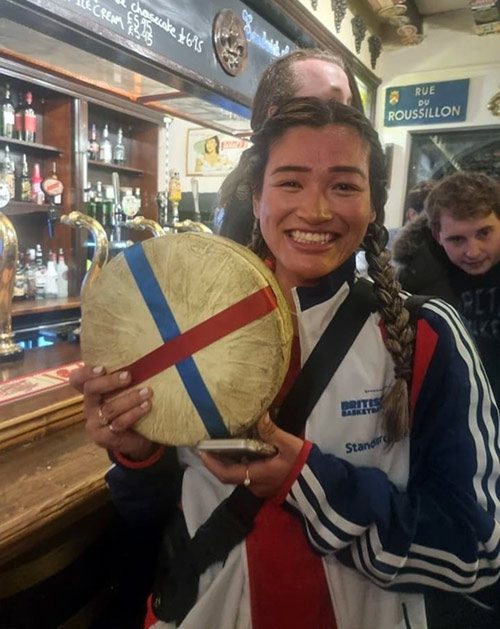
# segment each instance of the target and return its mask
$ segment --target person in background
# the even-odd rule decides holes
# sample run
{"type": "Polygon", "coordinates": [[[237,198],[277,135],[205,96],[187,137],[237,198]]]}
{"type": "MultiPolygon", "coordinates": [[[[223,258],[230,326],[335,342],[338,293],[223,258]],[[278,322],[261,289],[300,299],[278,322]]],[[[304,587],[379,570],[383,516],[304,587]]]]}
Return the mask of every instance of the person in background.
{"type": "Polygon", "coordinates": [[[388,247],[394,255],[394,247],[404,227],[410,224],[416,223],[415,230],[419,234],[420,224],[427,224],[427,219],[423,211],[426,198],[435,185],[435,181],[431,180],[424,180],[417,183],[414,187],[410,189],[406,198],[404,210],[403,227],[393,228],[388,230],[389,236],[388,247]]]}
{"type": "Polygon", "coordinates": [[[440,260],[440,249],[432,235],[429,225],[427,215],[424,210],[426,199],[436,182],[432,180],[423,180],[415,185],[408,193],[405,203],[404,216],[405,224],[393,232],[391,250],[393,261],[397,270],[397,277],[404,289],[413,294],[423,294],[435,295],[447,300],[451,298],[447,280],[442,271],[440,260]],[[424,278],[428,288],[428,292],[422,293],[422,282],[424,278]]]}
{"type": "Polygon", "coordinates": [[[398,267],[397,275],[403,289],[415,294],[436,295],[456,307],[467,323],[477,345],[497,400],[500,400],[500,182],[484,173],[459,171],[436,182],[426,201],[426,215],[403,230],[394,247],[393,254],[398,267]]]}
{"type": "MultiPolygon", "coordinates": [[[[295,51],[280,58],[267,68],[260,81],[255,94],[252,107],[251,127],[254,132],[258,131],[279,105],[294,97],[314,96],[325,99],[333,99],[345,104],[351,105],[363,113],[363,107],[358,88],[353,74],[341,57],[329,52],[314,48],[308,48],[295,51]]],[[[219,192],[214,221],[217,233],[230,238],[246,246],[251,241],[254,222],[250,190],[240,166],[237,166],[224,181],[219,192]]]]}
{"type": "MultiPolygon", "coordinates": [[[[279,450],[273,458],[247,463],[229,463],[206,453],[198,457],[181,449],[177,455],[190,472],[184,476],[180,518],[193,536],[209,526],[201,514],[215,512],[226,494],[223,486],[241,485],[251,496],[265,500],[246,539],[232,548],[224,561],[211,565],[201,576],[192,605],[178,614],[174,596],[155,596],[147,626],[189,629],[265,629],[285,626],[300,629],[391,629],[426,626],[423,593],[433,588],[472,593],[496,580],[500,569],[499,418],[476,350],[454,309],[440,300],[430,300],[419,310],[416,336],[393,274],[383,220],[386,197],[384,153],[369,120],[352,108],[332,101],[304,97],[284,104],[265,122],[239,164],[252,190],[252,209],[257,222],[251,247],[272,268],[294,316],[295,350],[302,366],[341,304],[357,286],[354,257],[361,242],[366,251],[377,302],[306,421],[302,436],[286,433],[266,415],[258,423],[259,437],[279,450]]],[[[152,443],[134,431],[134,425],[154,404],[151,390],[130,388],[130,372],[106,374],[103,367],[84,366],[78,380],[85,383],[84,409],[88,434],[97,444],[108,449],[115,464],[106,476],[115,504],[132,519],[162,517],[168,512],[169,462],[175,449],[152,443]]],[[[185,589],[172,572],[167,573],[172,595],[185,589]]],[[[170,536],[167,551],[177,546],[170,536]]],[[[185,568],[173,555],[172,565],[185,568]]],[[[167,584],[158,581],[156,595],[167,584]]]]}
{"type": "Polygon", "coordinates": [[[433,180],[423,180],[414,185],[410,190],[407,196],[405,206],[405,224],[413,222],[421,215],[425,207],[425,201],[437,182],[433,180]]]}

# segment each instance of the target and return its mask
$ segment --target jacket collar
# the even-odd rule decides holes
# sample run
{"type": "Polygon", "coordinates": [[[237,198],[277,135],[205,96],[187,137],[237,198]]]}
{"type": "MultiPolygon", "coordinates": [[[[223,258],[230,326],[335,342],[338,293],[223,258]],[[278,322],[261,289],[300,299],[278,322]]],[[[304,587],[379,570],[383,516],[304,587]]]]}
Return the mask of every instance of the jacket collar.
{"type": "Polygon", "coordinates": [[[346,262],[337,269],[322,278],[315,286],[309,287],[298,287],[296,290],[302,312],[333,297],[346,282],[351,288],[355,280],[355,255],[353,254],[346,262]]]}

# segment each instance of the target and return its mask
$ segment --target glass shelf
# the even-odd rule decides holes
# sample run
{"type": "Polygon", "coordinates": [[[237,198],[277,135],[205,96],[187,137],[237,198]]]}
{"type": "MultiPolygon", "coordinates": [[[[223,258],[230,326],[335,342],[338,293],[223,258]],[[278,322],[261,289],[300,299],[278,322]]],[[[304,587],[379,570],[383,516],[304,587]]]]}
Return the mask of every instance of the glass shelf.
{"type": "Polygon", "coordinates": [[[12,138],[9,138],[5,136],[0,136],[0,145],[9,145],[9,147],[18,147],[24,149],[29,149],[48,154],[52,154],[59,155],[63,153],[59,148],[52,146],[33,142],[29,142],[12,138]]]}
{"type": "Polygon", "coordinates": [[[100,169],[104,170],[121,172],[125,174],[140,176],[144,175],[144,171],[139,169],[133,168],[128,166],[120,165],[93,160],[88,160],[88,166],[96,169],[100,169]]]}
{"type": "Polygon", "coordinates": [[[27,202],[11,200],[2,210],[6,215],[10,216],[23,215],[37,213],[46,213],[51,206],[48,204],[36,204],[31,202],[27,202]]]}

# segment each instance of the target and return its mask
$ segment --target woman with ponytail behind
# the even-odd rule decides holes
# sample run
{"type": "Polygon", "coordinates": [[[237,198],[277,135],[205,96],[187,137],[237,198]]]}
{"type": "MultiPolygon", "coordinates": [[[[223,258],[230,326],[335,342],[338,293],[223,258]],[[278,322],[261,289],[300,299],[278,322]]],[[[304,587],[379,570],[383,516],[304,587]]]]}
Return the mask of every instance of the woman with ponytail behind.
{"type": "MultiPolygon", "coordinates": [[[[260,438],[276,447],[277,454],[268,459],[236,464],[204,452],[198,461],[192,459],[182,487],[182,521],[195,539],[208,524],[197,516],[207,510],[194,507],[239,485],[260,504],[248,535],[225,556],[200,574],[191,604],[179,611],[161,603],[161,592],[183,590],[185,583],[157,583],[148,626],[190,629],[232,628],[353,629],[426,628],[424,595],[430,588],[471,594],[496,581],[500,568],[500,540],[498,412],[474,346],[454,309],[439,300],[429,300],[419,309],[416,325],[411,320],[391,267],[383,224],[386,196],[384,155],[376,133],[364,115],[338,102],[303,97],[281,105],[254,136],[252,145],[243,155],[240,165],[249,186],[255,220],[251,247],[274,272],[293,315],[295,339],[289,385],[311,355],[330,323],[334,331],[338,312],[359,286],[354,259],[360,245],[366,250],[374,304],[308,416],[299,435],[285,431],[266,414],[257,425],[260,438]]],[[[155,402],[132,388],[110,402],[105,394],[128,386],[130,375],[107,374],[96,368],[85,384],[85,411],[89,434],[114,453],[116,464],[106,478],[119,509],[149,518],[161,502],[151,488],[166,487],[162,462],[174,449],[162,450],[133,431],[134,424],[155,402]],[[102,414],[115,425],[114,431],[102,430],[102,414]]],[[[330,353],[342,339],[339,331],[330,353]]]]}

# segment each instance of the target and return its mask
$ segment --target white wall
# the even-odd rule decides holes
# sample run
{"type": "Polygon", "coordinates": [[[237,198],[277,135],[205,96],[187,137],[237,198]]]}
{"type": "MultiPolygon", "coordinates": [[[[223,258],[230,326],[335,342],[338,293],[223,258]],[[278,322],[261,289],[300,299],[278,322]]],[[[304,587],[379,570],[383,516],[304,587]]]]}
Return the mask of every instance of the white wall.
{"type": "MultiPolygon", "coordinates": [[[[322,25],[333,33],[335,37],[343,43],[351,52],[355,53],[355,45],[352,30],[351,21],[353,14],[348,7],[346,15],[341,25],[341,29],[339,33],[335,32],[334,13],[331,7],[331,0],[318,0],[317,11],[312,10],[311,0],[300,0],[300,2],[322,25]]],[[[370,34],[367,30],[365,39],[362,43],[358,59],[370,69],[370,55],[368,50],[367,39],[370,34]]]]}
{"type": "Polygon", "coordinates": [[[417,46],[403,47],[383,51],[377,70],[383,81],[378,91],[376,125],[383,142],[394,144],[394,155],[389,198],[386,208],[386,225],[393,228],[401,224],[406,187],[410,147],[410,130],[426,131],[435,130],[446,131],[476,127],[498,125],[500,130],[500,119],[487,110],[487,103],[500,87],[500,36],[495,34],[479,36],[473,33],[473,21],[469,9],[432,17],[424,21],[424,41],[417,46]],[[466,121],[457,123],[434,125],[418,125],[387,128],[383,126],[385,91],[387,87],[427,82],[459,79],[470,78],[469,96],[466,121]]]}

